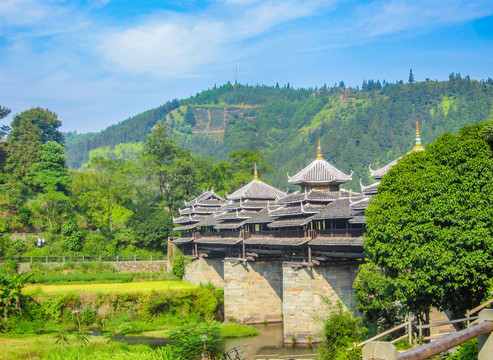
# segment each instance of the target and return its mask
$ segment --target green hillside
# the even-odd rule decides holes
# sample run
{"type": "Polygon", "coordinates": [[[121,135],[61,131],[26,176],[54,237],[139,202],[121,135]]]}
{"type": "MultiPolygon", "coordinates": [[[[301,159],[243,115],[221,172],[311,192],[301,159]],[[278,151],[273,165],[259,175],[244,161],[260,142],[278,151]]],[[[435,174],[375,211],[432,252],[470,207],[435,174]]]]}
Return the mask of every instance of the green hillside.
{"type": "MultiPolygon", "coordinates": [[[[356,189],[360,178],[369,183],[369,163],[375,169],[386,164],[411,149],[414,142],[415,121],[419,121],[423,142],[425,146],[445,131],[456,132],[465,125],[482,121],[491,116],[493,104],[493,80],[478,81],[452,74],[447,82],[430,81],[410,83],[399,82],[394,84],[365,81],[361,89],[345,88],[342,83],[338,87],[314,89],[294,89],[286,87],[249,86],[228,84],[199,93],[195,96],[179,101],[175,100],[110,127],[100,133],[84,135],[70,134],[67,139],[67,154],[69,167],[78,167],[88,160],[90,150],[102,147],[107,150],[97,152],[106,154],[118,144],[143,141],[147,133],[157,121],[165,119],[182,146],[202,157],[225,159],[229,152],[244,149],[258,151],[266,157],[275,172],[266,177],[275,185],[285,189],[287,185],[286,172],[293,174],[305,166],[315,157],[317,139],[320,135],[324,158],[345,172],[354,171],[354,182],[348,185],[356,189]]],[[[121,145],[118,153],[133,153],[121,151],[121,145]]]]}

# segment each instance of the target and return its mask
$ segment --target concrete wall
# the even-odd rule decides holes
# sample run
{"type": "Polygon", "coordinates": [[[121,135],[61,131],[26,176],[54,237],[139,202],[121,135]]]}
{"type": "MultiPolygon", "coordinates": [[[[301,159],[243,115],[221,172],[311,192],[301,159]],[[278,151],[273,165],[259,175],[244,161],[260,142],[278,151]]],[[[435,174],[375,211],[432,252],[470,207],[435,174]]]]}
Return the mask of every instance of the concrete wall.
{"type": "Polygon", "coordinates": [[[347,309],[355,309],[355,305],[353,283],[357,274],[357,265],[331,266],[319,266],[312,268],[293,269],[287,264],[283,265],[283,309],[285,342],[291,342],[295,337],[297,342],[308,342],[307,337],[317,340],[319,334],[322,329],[322,322],[315,320],[316,315],[325,316],[330,313],[328,307],[324,304],[320,295],[325,295],[334,303],[340,299],[347,309]]]}
{"type": "Polygon", "coordinates": [[[201,283],[206,284],[210,281],[214,286],[219,287],[224,287],[224,267],[222,259],[216,259],[200,258],[193,261],[186,266],[185,271],[184,280],[197,285],[201,283]]]}
{"type": "Polygon", "coordinates": [[[247,323],[257,323],[266,321],[271,322],[282,321],[282,262],[267,262],[249,263],[224,261],[224,287],[225,319],[233,318],[239,321],[247,323]]]}

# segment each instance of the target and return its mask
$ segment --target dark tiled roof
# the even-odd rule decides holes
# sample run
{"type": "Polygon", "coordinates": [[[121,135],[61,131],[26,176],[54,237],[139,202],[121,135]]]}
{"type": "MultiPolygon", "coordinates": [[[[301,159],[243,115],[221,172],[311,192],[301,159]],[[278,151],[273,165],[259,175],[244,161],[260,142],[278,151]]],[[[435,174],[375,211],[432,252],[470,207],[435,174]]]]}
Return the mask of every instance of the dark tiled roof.
{"type": "MultiPolygon", "coordinates": [[[[250,219],[246,221],[246,224],[255,224],[268,223],[272,222],[272,218],[269,214],[269,210],[268,209],[264,209],[260,211],[259,211],[256,215],[251,217],[250,219]]],[[[273,207],[276,208],[278,207],[273,207]]]]}
{"type": "Polygon", "coordinates": [[[246,221],[247,220],[242,220],[244,221],[228,221],[220,222],[216,225],[213,227],[216,229],[220,229],[224,230],[231,229],[236,229],[242,226],[246,221]]]}
{"type": "Polygon", "coordinates": [[[207,217],[201,222],[196,225],[199,226],[204,227],[209,226],[213,226],[217,224],[218,222],[218,221],[213,214],[207,217]]]}
{"type": "Polygon", "coordinates": [[[373,178],[378,180],[383,178],[390,169],[397,164],[397,163],[400,158],[399,158],[395,160],[381,168],[377,170],[372,170],[370,166],[371,175],[373,178]]]}
{"type": "Polygon", "coordinates": [[[352,180],[352,175],[348,175],[344,173],[326,161],[322,159],[320,160],[315,160],[309,165],[298,173],[292,177],[288,177],[288,182],[292,184],[320,184],[318,185],[327,184],[333,184],[344,183],[352,180]]]}
{"type": "Polygon", "coordinates": [[[321,211],[325,208],[325,205],[321,205],[305,204],[300,203],[296,205],[282,207],[276,210],[271,210],[269,213],[270,216],[274,218],[279,217],[299,215],[312,215],[317,213],[321,211]]]}
{"type": "Polygon", "coordinates": [[[275,228],[292,227],[302,226],[310,222],[311,221],[313,216],[308,217],[285,218],[280,219],[268,224],[267,227],[271,228],[275,228]]]}
{"type": "Polygon", "coordinates": [[[224,244],[233,245],[241,242],[242,240],[241,238],[237,237],[215,237],[205,236],[207,237],[202,237],[195,240],[195,243],[200,244],[224,244]]]}
{"type": "Polygon", "coordinates": [[[367,208],[369,204],[370,200],[370,197],[363,197],[363,198],[351,200],[351,209],[358,210],[363,210],[367,208]]]}
{"type": "Polygon", "coordinates": [[[207,191],[198,196],[189,202],[185,202],[185,206],[187,207],[191,207],[193,205],[197,205],[203,203],[203,205],[211,205],[215,204],[219,205],[227,200],[225,200],[225,199],[215,193],[211,190],[212,191],[207,191]]]}
{"type": "Polygon", "coordinates": [[[183,244],[192,242],[195,239],[193,238],[187,237],[189,238],[175,238],[172,242],[175,244],[183,244]]]}
{"type": "Polygon", "coordinates": [[[309,242],[309,245],[356,245],[358,246],[363,244],[364,237],[325,237],[319,236],[309,242]]]}
{"type": "MultiPolygon", "coordinates": [[[[373,178],[378,180],[383,178],[390,169],[398,163],[398,162],[402,157],[402,156],[381,168],[377,170],[372,170],[370,166],[371,175],[373,178]]],[[[405,154],[405,155],[418,151],[424,151],[424,149],[422,148],[413,148],[413,149],[405,154]]]]}
{"type": "Polygon", "coordinates": [[[259,180],[254,180],[249,183],[243,187],[237,190],[228,196],[228,200],[243,199],[261,199],[265,200],[269,199],[276,200],[287,195],[283,192],[259,180]]]}
{"type": "Polygon", "coordinates": [[[288,237],[285,238],[281,237],[259,236],[253,236],[248,239],[244,240],[245,245],[269,245],[292,246],[296,246],[301,245],[309,241],[311,239],[308,237],[300,237],[302,238],[288,237]]]}
{"type": "Polygon", "coordinates": [[[278,204],[282,204],[297,203],[305,200],[315,202],[322,202],[326,203],[334,200],[340,197],[340,193],[337,191],[333,191],[311,190],[306,192],[296,192],[278,200],[278,204]]]}
{"type": "Polygon", "coordinates": [[[350,202],[349,198],[341,198],[329,204],[321,211],[317,214],[313,216],[313,220],[320,220],[342,218],[348,218],[352,217],[353,213],[350,207],[350,202]]]}
{"type": "Polygon", "coordinates": [[[358,224],[365,224],[366,222],[366,216],[362,215],[364,216],[358,215],[360,216],[356,216],[348,221],[351,223],[358,224]]]}
{"type": "Polygon", "coordinates": [[[198,225],[198,223],[196,223],[192,224],[184,225],[173,228],[174,231],[185,231],[193,229],[197,227],[198,225]]]}
{"type": "Polygon", "coordinates": [[[215,215],[216,219],[221,220],[227,220],[244,219],[248,219],[257,214],[257,212],[255,211],[243,210],[239,211],[233,211],[225,212],[218,214],[215,215]]]}
{"type": "Polygon", "coordinates": [[[204,220],[205,218],[204,216],[200,216],[192,215],[194,216],[188,215],[190,216],[182,216],[178,218],[173,218],[173,222],[177,224],[183,224],[195,222],[200,222],[204,220]]]}
{"type": "Polygon", "coordinates": [[[361,189],[364,194],[367,195],[373,195],[377,193],[378,186],[380,185],[380,182],[378,182],[365,186],[361,183],[361,179],[360,181],[361,189]]]}

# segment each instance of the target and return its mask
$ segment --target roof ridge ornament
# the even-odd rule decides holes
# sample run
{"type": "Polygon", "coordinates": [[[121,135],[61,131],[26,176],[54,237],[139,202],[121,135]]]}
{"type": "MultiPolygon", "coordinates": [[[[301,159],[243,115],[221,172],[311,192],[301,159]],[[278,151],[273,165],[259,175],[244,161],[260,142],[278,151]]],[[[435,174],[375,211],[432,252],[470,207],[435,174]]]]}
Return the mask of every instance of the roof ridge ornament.
{"type": "Polygon", "coordinates": [[[419,125],[418,121],[416,119],[416,134],[415,145],[413,149],[414,150],[424,150],[424,148],[422,145],[420,136],[419,125]]]}
{"type": "Polygon", "coordinates": [[[254,173],[254,177],[253,181],[259,181],[258,176],[257,168],[257,164],[255,161],[254,173]]]}
{"type": "Polygon", "coordinates": [[[322,156],[322,153],[320,141],[320,136],[318,139],[318,143],[317,156],[316,160],[324,160],[322,156]]]}

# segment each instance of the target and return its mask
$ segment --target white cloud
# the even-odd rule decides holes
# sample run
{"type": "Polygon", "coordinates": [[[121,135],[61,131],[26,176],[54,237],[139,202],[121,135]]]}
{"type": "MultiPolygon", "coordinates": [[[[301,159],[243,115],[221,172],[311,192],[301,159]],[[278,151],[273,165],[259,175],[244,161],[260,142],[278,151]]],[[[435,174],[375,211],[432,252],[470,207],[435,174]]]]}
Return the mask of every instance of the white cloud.
{"type": "Polygon", "coordinates": [[[458,23],[484,17],[493,14],[493,3],[490,1],[478,1],[474,2],[466,1],[434,0],[436,1],[419,0],[413,1],[399,0],[385,1],[381,0],[357,7],[355,14],[356,14],[353,25],[363,37],[374,37],[399,32],[410,29],[420,29],[441,26],[448,24],[458,23]]]}
{"type": "Polygon", "coordinates": [[[265,34],[276,26],[293,20],[307,17],[313,15],[320,9],[328,6],[327,2],[294,0],[258,2],[253,1],[233,0],[234,4],[243,6],[241,11],[226,10],[226,14],[219,18],[214,15],[214,9],[210,9],[199,16],[185,15],[173,13],[166,13],[162,20],[143,23],[132,28],[108,33],[102,38],[100,48],[105,59],[122,70],[137,72],[146,72],[165,77],[187,77],[197,75],[200,67],[231,56],[230,49],[243,41],[265,34]]]}

